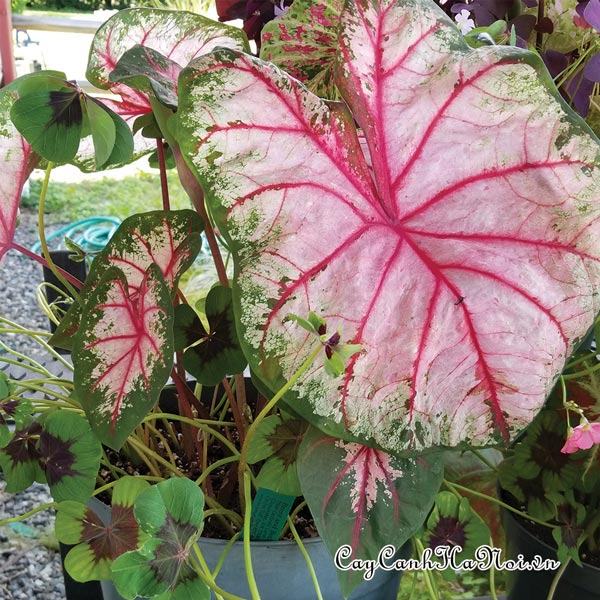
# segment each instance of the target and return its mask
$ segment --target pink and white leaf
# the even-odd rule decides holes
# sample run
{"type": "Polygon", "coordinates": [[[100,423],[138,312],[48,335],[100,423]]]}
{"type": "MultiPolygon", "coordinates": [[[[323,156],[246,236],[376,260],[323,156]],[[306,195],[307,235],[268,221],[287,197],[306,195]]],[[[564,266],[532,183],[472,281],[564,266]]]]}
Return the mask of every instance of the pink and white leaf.
{"type": "MultiPolygon", "coordinates": [[[[371,447],[326,436],[315,428],[310,428],[302,442],[298,454],[298,472],[302,491],[317,525],[320,534],[333,555],[342,546],[348,546],[347,563],[351,558],[376,559],[383,546],[390,544],[399,549],[415,532],[426,517],[433,503],[441,482],[443,467],[440,460],[429,460],[425,457],[401,459],[371,447]]],[[[361,581],[362,572],[338,572],[343,591],[347,594],[361,581]]]]}
{"type": "Polygon", "coordinates": [[[75,393],[82,405],[93,429],[103,443],[118,450],[133,430],[156,403],[162,388],[168,379],[173,363],[173,310],[170,290],[157,265],[150,265],[137,289],[131,289],[123,272],[115,267],[109,268],[87,299],[80,329],[75,339],[73,353],[75,393]]]}
{"type": "Polygon", "coordinates": [[[342,376],[331,379],[318,364],[297,384],[290,404],[312,422],[342,437],[358,436],[392,452],[419,450],[430,446],[506,442],[531,421],[544,402],[568,356],[591,325],[600,307],[600,145],[583,122],[562,102],[538,56],[518,48],[499,46],[470,49],[447,16],[427,0],[348,1],[342,16],[336,82],[348,106],[325,103],[276,68],[249,56],[225,50],[195,61],[180,77],[179,143],[207,192],[220,228],[228,237],[238,266],[234,291],[240,330],[251,366],[275,390],[294,373],[311,350],[309,334],[286,316],[318,312],[333,332],[341,329],[343,342],[362,345],[342,376]],[[364,135],[373,164],[370,169],[353,126],[355,119],[364,135]]]}
{"type": "Polygon", "coordinates": [[[82,307],[87,301],[87,296],[93,291],[109,268],[118,267],[124,274],[127,281],[129,293],[134,300],[150,265],[157,264],[173,296],[176,292],[180,276],[191,266],[201,248],[201,234],[203,227],[201,219],[194,210],[178,210],[176,211],[152,211],[131,216],[122,223],[102,252],[95,258],[78,301],[74,302],[61,321],[50,343],[70,350],[73,335],[77,332],[81,319],[82,307]]]}
{"type": "Polygon", "coordinates": [[[127,120],[152,111],[147,94],[123,84],[110,82],[109,77],[126,51],[138,45],[155,50],[174,63],[175,68],[162,75],[172,77],[175,82],[181,68],[187,65],[190,61],[219,47],[247,50],[247,41],[242,31],[238,29],[190,12],[145,8],[136,8],[119,11],[99,29],[94,38],[87,70],[87,79],[102,89],[107,89],[120,98],[115,101],[108,100],[106,104],[127,120]]]}
{"type": "Polygon", "coordinates": [[[16,226],[20,200],[24,185],[33,169],[35,159],[29,145],[15,128],[10,119],[10,108],[18,96],[17,92],[8,88],[0,90],[0,163],[3,175],[0,179],[0,261],[6,252],[11,248],[16,226]]]}

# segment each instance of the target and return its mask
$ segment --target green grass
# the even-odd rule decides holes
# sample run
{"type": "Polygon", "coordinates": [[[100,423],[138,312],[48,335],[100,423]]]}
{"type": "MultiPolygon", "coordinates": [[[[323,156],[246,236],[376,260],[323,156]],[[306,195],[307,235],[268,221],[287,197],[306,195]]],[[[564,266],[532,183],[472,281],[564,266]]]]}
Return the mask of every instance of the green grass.
{"type": "MultiPolygon", "coordinates": [[[[141,173],[118,180],[107,178],[72,183],[50,182],[46,203],[47,222],[52,223],[67,223],[91,216],[114,216],[123,219],[133,214],[162,208],[160,181],[158,174],[141,173]]],[[[177,178],[177,174],[173,172],[168,175],[171,204],[173,209],[190,208],[190,203],[177,178]]],[[[33,209],[37,208],[41,189],[41,180],[34,180],[31,184],[30,196],[23,201],[23,205],[33,209]]]]}

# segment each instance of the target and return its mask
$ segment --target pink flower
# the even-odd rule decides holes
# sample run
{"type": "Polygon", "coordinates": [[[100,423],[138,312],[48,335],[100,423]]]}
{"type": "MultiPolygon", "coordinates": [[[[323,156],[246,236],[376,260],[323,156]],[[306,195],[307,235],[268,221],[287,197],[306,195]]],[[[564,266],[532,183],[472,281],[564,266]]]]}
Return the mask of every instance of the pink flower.
{"type": "Polygon", "coordinates": [[[579,450],[587,450],[596,444],[600,444],[600,422],[596,423],[590,423],[586,420],[573,429],[570,428],[566,442],[561,450],[562,453],[570,454],[578,451],[579,450]]]}

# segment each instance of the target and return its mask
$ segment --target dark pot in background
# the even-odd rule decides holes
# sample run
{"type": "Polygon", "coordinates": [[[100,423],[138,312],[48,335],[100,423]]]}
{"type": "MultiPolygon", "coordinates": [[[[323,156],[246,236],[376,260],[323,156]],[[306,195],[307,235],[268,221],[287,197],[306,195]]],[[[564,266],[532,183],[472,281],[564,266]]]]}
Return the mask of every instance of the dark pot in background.
{"type": "MultiPolygon", "coordinates": [[[[71,252],[67,250],[50,251],[50,256],[55,264],[81,281],[85,281],[87,274],[87,270],[85,261],[77,262],[72,260],[70,257],[71,252]]],[[[68,293],[68,291],[55,275],[48,267],[44,266],[43,269],[44,281],[55,286],[61,290],[68,293]]],[[[45,292],[48,303],[52,303],[58,300],[60,296],[54,289],[46,286],[45,292]]],[[[61,354],[69,354],[69,352],[61,348],[55,347],[55,350],[61,354]]],[[[53,334],[56,329],[56,324],[50,321],[50,330],[53,334]]],[[[59,300],[56,304],[68,309],[68,304],[64,303],[59,300]]]]}
{"type": "MultiPolygon", "coordinates": [[[[522,554],[525,560],[531,560],[536,554],[545,559],[557,560],[556,550],[536,537],[521,524],[510,511],[502,509],[502,520],[506,536],[507,554],[504,558],[517,559],[518,555],[522,554]]],[[[562,576],[554,596],[554,600],[600,600],[600,569],[587,565],[580,567],[571,562],[562,576]]],[[[550,587],[557,571],[515,571],[508,574],[508,585],[509,593],[506,600],[546,600],[550,587]]]]}

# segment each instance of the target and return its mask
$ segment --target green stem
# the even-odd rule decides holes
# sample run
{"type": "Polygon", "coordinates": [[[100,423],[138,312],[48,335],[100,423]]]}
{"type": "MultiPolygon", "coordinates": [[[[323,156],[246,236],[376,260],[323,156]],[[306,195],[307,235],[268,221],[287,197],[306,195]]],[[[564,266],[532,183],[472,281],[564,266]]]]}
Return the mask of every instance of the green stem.
{"type": "Polygon", "coordinates": [[[252,565],[250,540],[251,510],[252,507],[250,477],[248,473],[244,472],[243,477],[243,482],[245,505],[245,514],[243,530],[244,535],[243,540],[244,558],[247,578],[252,600],[260,600],[260,596],[254,575],[252,565]]]}
{"type": "Polygon", "coordinates": [[[293,536],[298,545],[299,549],[305,560],[316,594],[317,600],[323,600],[323,597],[320,588],[315,570],[310,557],[290,517],[287,518],[288,524],[293,536]]]}
{"type": "Polygon", "coordinates": [[[21,515],[0,520],[0,527],[8,524],[22,521],[38,513],[55,507],[57,503],[51,502],[42,504],[35,508],[21,515]]]}
{"type": "MultiPolygon", "coordinates": [[[[427,589],[430,596],[431,600],[439,600],[439,597],[435,589],[435,585],[431,577],[431,572],[424,570],[422,571],[427,589]]],[[[413,539],[417,552],[419,560],[423,554],[424,550],[423,544],[420,539],[415,536],[413,539]]]]}
{"type": "Polygon", "coordinates": [[[218,561],[212,573],[213,578],[216,579],[226,559],[234,544],[238,539],[241,534],[241,530],[240,532],[235,533],[227,543],[223,551],[220,556],[218,561]]]}
{"type": "Polygon", "coordinates": [[[44,220],[45,204],[49,185],[50,177],[54,164],[49,160],[45,173],[40,194],[38,212],[38,232],[42,253],[51,271],[64,286],[74,298],[78,298],[78,293],[68,280],[62,274],[52,260],[47,243],[45,232],[44,220]]]}
{"type": "Polygon", "coordinates": [[[551,528],[555,528],[556,525],[543,521],[515,508],[500,500],[491,496],[481,493],[459,484],[443,480],[443,483],[452,491],[460,490],[485,500],[496,504],[526,519],[534,522],[540,525],[551,528]]]}
{"type": "MultiPolygon", "coordinates": [[[[489,574],[489,579],[490,593],[492,600],[498,600],[495,583],[495,570],[493,562],[490,567],[489,574]]],[[[490,538],[490,546],[494,548],[494,543],[492,538],[490,538]]]]}
{"type": "Polygon", "coordinates": [[[265,406],[252,423],[248,429],[244,443],[241,450],[238,472],[240,484],[245,476],[247,465],[247,460],[250,443],[258,427],[262,421],[272,410],[284,396],[297,382],[309,368],[322,350],[323,346],[319,343],[291,377],[288,381],[273,397],[265,406]]]}
{"type": "Polygon", "coordinates": [[[227,592],[219,587],[214,580],[214,579],[210,574],[210,570],[208,570],[208,574],[204,572],[203,566],[208,569],[206,562],[197,543],[193,545],[197,559],[200,564],[196,566],[196,571],[198,575],[204,582],[217,596],[221,596],[225,600],[244,600],[243,598],[227,592]]]}
{"type": "Polygon", "coordinates": [[[238,456],[228,456],[213,463],[205,469],[203,471],[196,481],[196,485],[201,485],[210,474],[210,473],[224,465],[234,462],[238,460],[238,456]]]}
{"type": "Polygon", "coordinates": [[[553,600],[560,580],[565,571],[570,563],[571,559],[569,556],[566,561],[562,563],[560,567],[553,578],[552,583],[547,596],[547,600],[553,600]]]}

